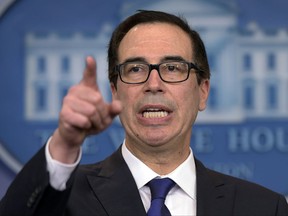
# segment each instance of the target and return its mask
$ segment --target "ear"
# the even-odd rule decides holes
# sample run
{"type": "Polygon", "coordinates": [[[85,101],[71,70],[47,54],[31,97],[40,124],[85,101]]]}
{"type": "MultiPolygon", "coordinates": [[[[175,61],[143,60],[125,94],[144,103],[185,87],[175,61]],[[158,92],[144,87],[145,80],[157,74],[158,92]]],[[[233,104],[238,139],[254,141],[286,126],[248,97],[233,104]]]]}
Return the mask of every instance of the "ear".
{"type": "Polygon", "coordinates": [[[112,94],[112,100],[120,99],[118,97],[118,95],[117,88],[114,83],[111,82],[110,85],[111,90],[112,94]]]}
{"type": "Polygon", "coordinates": [[[202,80],[200,85],[199,88],[199,98],[200,98],[198,110],[201,111],[205,110],[207,103],[209,93],[210,89],[210,80],[206,79],[207,80],[202,80]]]}

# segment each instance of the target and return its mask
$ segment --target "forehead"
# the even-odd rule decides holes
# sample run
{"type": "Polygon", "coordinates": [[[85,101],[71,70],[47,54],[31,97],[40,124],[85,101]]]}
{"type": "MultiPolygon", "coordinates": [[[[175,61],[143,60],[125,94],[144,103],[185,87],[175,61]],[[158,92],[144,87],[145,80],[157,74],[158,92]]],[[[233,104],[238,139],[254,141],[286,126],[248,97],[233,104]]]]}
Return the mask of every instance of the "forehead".
{"type": "Polygon", "coordinates": [[[119,61],[121,62],[128,58],[137,57],[141,57],[151,61],[159,59],[164,56],[180,56],[187,60],[192,60],[192,43],[189,35],[185,32],[179,27],[175,25],[164,23],[150,23],[148,24],[141,24],[137,25],[130,29],[121,42],[119,46],[119,61]]]}

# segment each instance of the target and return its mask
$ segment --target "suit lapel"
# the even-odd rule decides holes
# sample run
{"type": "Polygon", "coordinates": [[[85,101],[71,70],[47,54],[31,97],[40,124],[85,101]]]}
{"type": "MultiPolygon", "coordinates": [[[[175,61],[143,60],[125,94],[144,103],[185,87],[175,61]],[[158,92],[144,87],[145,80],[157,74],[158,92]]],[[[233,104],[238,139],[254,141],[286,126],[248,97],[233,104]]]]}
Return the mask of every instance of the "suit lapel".
{"type": "MultiPolygon", "coordinates": [[[[88,175],[87,178],[90,185],[99,201],[107,213],[107,215],[129,215],[146,216],[146,214],[137,186],[129,169],[123,158],[120,147],[112,156],[103,161],[101,170],[98,175],[88,175]]],[[[233,215],[233,206],[235,195],[235,186],[232,184],[227,184],[222,176],[204,167],[204,166],[200,161],[195,160],[196,165],[197,187],[197,216],[216,216],[233,215]]]]}
{"type": "Polygon", "coordinates": [[[102,168],[100,172],[97,176],[87,176],[89,182],[96,196],[101,203],[103,207],[106,211],[108,215],[146,215],[146,213],[137,187],[133,177],[129,169],[122,156],[121,146],[113,155],[104,161],[102,168]]]}
{"type": "Polygon", "coordinates": [[[223,178],[217,173],[205,168],[202,163],[196,160],[197,190],[197,216],[210,216],[208,215],[218,216],[233,215],[233,206],[235,194],[235,186],[232,184],[227,184],[223,178]]]}

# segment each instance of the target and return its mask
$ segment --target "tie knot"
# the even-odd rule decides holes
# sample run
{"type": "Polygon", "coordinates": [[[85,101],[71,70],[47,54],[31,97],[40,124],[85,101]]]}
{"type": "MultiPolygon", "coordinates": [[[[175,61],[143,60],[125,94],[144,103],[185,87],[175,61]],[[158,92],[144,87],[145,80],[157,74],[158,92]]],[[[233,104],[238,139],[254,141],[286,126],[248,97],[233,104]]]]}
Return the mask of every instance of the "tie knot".
{"type": "Polygon", "coordinates": [[[152,179],[148,184],[149,188],[150,186],[152,200],[155,199],[165,199],[168,193],[172,188],[175,184],[175,182],[169,178],[163,178],[161,179],[152,179]]]}

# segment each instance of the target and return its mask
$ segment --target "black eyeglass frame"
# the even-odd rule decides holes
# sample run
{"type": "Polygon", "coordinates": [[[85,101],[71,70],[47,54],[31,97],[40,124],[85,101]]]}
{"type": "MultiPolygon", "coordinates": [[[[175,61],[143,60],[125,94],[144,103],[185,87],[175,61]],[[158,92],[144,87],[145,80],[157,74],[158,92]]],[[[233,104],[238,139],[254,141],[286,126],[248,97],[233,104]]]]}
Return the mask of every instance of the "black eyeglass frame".
{"type": "MultiPolygon", "coordinates": [[[[161,64],[170,63],[168,62],[164,62],[157,64],[141,63],[138,64],[140,64],[147,65],[149,68],[149,72],[147,76],[146,80],[139,82],[128,82],[123,80],[121,76],[121,72],[120,70],[121,66],[122,66],[129,63],[137,63],[139,62],[126,62],[115,66],[115,70],[118,74],[122,82],[128,84],[141,84],[145,83],[149,79],[151,71],[154,69],[157,71],[160,78],[163,82],[170,83],[178,83],[186,81],[189,77],[191,69],[193,69],[197,72],[205,72],[197,66],[198,65],[191,62],[181,61],[177,61],[175,62],[184,63],[188,65],[187,77],[183,80],[177,81],[167,81],[162,78],[159,68],[161,64]]],[[[114,77],[116,75],[115,73],[114,77]]]]}

